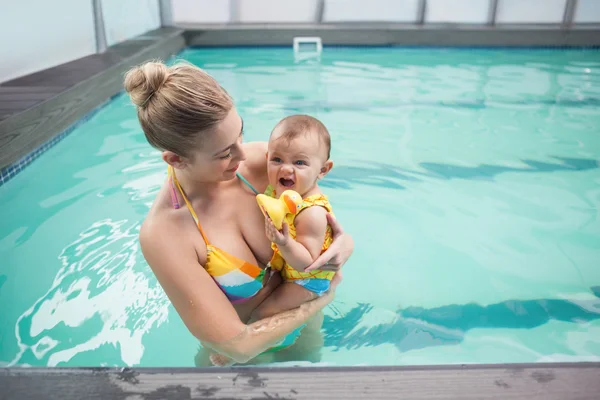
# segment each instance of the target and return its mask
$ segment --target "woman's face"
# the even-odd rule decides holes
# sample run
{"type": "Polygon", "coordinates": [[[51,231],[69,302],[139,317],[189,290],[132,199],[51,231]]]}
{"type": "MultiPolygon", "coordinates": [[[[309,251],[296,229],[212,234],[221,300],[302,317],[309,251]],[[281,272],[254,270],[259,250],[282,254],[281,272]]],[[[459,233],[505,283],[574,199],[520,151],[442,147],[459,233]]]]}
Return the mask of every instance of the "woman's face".
{"type": "Polygon", "coordinates": [[[184,165],[175,168],[185,169],[192,179],[199,182],[216,182],[225,181],[233,179],[240,164],[246,157],[244,152],[241,147],[243,130],[243,123],[234,106],[225,119],[203,137],[198,150],[194,151],[192,157],[182,159],[184,165]]]}

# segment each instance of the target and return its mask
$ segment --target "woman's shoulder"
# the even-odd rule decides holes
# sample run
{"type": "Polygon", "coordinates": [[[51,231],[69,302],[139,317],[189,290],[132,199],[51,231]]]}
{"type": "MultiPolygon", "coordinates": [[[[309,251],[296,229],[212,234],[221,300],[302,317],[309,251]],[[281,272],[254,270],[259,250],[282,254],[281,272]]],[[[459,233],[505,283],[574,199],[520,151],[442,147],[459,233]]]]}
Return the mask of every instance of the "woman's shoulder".
{"type": "Polygon", "coordinates": [[[243,148],[246,155],[246,159],[243,163],[243,169],[241,172],[244,176],[246,178],[261,191],[268,184],[267,171],[267,162],[266,158],[267,150],[267,142],[251,142],[249,143],[244,143],[243,148]]]}
{"type": "Polygon", "coordinates": [[[264,167],[266,164],[266,156],[268,148],[267,142],[249,142],[243,144],[243,148],[246,154],[246,158],[245,163],[256,167],[259,166],[264,167]]]}
{"type": "Polygon", "coordinates": [[[186,225],[183,220],[184,217],[189,217],[189,214],[180,212],[183,210],[174,208],[170,202],[170,198],[166,199],[167,196],[162,189],[155,199],[153,204],[141,225],[139,232],[139,240],[143,253],[148,249],[159,249],[167,245],[172,237],[177,237],[177,233],[182,231],[182,227],[186,225]]]}
{"type": "Polygon", "coordinates": [[[143,251],[146,248],[154,248],[162,243],[164,238],[169,236],[172,231],[176,230],[176,225],[174,220],[168,216],[167,210],[161,209],[151,210],[141,225],[139,233],[139,240],[143,251]]]}
{"type": "Polygon", "coordinates": [[[183,223],[183,217],[190,217],[184,213],[179,213],[175,210],[162,209],[155,212],[150,212],[140,227],[139,236],[140,247],[143,255],[150,268],[156,273],[170,270],[173,263],[186,264],[192,264],[196,265],[200,261],[199,257],[203,257],[202,262],[205,262],[205,254],[198,253],[194,240],[195,235],[189,234],[188,229],[189,224],[183,223]]]}

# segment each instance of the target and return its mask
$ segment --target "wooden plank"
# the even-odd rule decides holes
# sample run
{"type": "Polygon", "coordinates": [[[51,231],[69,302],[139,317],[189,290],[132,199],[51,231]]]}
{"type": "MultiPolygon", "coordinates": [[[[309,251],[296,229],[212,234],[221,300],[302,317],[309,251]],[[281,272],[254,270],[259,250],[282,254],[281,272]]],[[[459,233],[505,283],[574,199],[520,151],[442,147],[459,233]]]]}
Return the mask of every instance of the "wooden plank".
{"type": "Polygon", "coordinates": [[[53,97],[65,89],[64,87],[58,87],[54,86],[50,87],[28,86],[0,86],[0,119],[4,119],[14,114],[21,112],[53,97]]]}
{"type": "Polygon", "coordinates": [[[358,367],[292,368],[176,369],[58,369],[0,369],[0,386],[3,400],[22,399],[64,400],[75,399],[309,399],[412,399],[417,400],[438,399],[478,399],[499,400],[512,399],[541,400],[596,400],[600,391],[600,365],[596,363],[575,363],[571,364],[527,364],[414,367],[358,367]]]}
{"type": "Polygon", "coordinates": [[[0,110],[21,110],[29,108],[40,102],[40,99],[29,99],[29,100],[21,98],[15,96],[15,98],[10,100],[6,100],[0,97],[0,110]]]}
{"type": "Polygon", "coordinates": [[[15,114],[0,119],[0,168],[4,168],[43,144],[71,125],[87,113],[123,89],[123,75],[131,66],[155,58],[167,58],[179,52],[185,44],[180,30],[168,28],[150,32],[144,36],[152,39],[136,40],[130,45],[125,44],[111,48],[104,54],[87,57],[45,71],[4,83],[1,90],[7,90],[11,87],[66,86],[71,86],[30,108],[15,110],[15,114]]]}
{"type": "Polygon", "coordinates": [[[53,92],[39,92],[31,91],[21,92],[17,91],[13,92],[5,92],[1,90],[2,88],[0,87],[0,103],[4,102],[23,101],[28,101],[35,100],[40,101],[49,99],[55,95],[61,91],[53,92]]]}
{"type": "Polygon", "coordinates": [[[39,94],[47,93],[51,93],[55,94],[65,89],[64,87],[48,86],[4,86],[0,85],[0,95],[14,93],[41,93],[39,94]]]}

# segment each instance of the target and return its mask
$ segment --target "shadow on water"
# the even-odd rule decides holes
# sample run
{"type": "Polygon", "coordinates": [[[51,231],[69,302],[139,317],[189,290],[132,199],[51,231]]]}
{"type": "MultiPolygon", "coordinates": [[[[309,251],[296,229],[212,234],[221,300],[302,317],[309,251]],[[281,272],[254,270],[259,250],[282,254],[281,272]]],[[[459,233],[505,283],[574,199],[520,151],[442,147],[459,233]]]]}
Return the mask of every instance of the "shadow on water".
{"type": "Polygon", "coordinates": [[[493,181],[496,176],[505,173],[547,173],[567,171],[586,171],[600,168],[600,162],[595,159],[560,157],[553,157],[558,162],[547,162],[525,159],[520,161],[527,166],[521,167],[515,167],[487,164],[482,164],[475,166],[461,166],[443,163],[425,162],[419,164],[420,170],[414,170],[402,168],[393,165],[378,163],[370,163],[366,166],[336,166],[320,184],[324,187],[346,189],[353,189],[355,185],[365,185],[402,190],[406,188],[399,182],[406,181],[419,181],[423,178],[445,180],[460,179],[493,181]]]}
{"type": "Polygon", "coordinates": [[[467,331],[477,328],[482,329],[490,328],[499,329],[531,329],[542,325],[552,320],[575,323],[587,322],[600,319],[600,286],[590,288],[592,292],[598,299],[574,302],[559,299],[511,300],[485,306],[475,304],[449,305],[429,309],[418,307],[411,307],[397,311],[397,318],[394,322],[381,324],[375,326],[356,328],[364,316],[374,308],[370,304],[360,304],[341,317],[326,316],[323,327],[325,338],[325,346],[350,349],[354,349],[366,346],[376,346],[384,344],[392,344],[402,352],[433,346],[458,344],[463,340],[467,331]]]}

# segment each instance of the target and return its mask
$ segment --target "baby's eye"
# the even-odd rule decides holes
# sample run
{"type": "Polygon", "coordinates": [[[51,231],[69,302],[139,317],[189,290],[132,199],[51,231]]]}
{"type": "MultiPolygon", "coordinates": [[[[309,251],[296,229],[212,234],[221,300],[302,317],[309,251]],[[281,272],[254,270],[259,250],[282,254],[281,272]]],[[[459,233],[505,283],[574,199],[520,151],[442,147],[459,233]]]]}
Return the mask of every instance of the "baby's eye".
{"type": "Polygon", "coordinates": [[[297,160],[299,161],[295,161],[295,165],[306,165],[306,162],[302,160],[297,160]]]}
{"type": "Polygon", "coordinates": [[[281,161],[282,160],[278,157],[273,157],[272,160],[273,162],[280,163],[281,161]]]}
{"type": "Polygon", "coordinates": [[[227,155],[220,157],[222,159],[226,159],[230,158],[232,154],[230,153],[232,152],[228,153],[227,155]]]}

